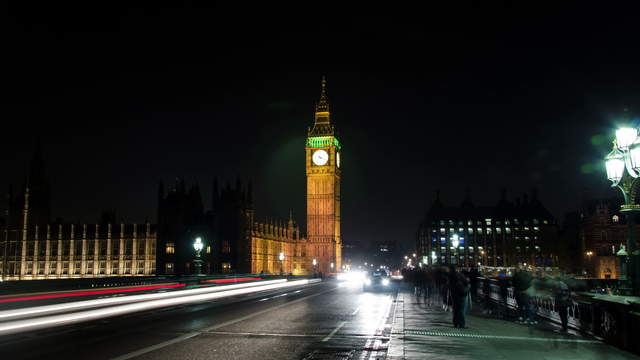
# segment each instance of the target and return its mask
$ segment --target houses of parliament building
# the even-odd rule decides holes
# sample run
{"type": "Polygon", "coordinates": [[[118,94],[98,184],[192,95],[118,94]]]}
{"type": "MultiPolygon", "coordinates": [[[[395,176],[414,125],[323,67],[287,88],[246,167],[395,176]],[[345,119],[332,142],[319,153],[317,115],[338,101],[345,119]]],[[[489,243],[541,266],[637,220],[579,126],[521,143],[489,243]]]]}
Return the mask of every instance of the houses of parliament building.
{"type": "Polygon", "coordinates": [[[198,185],[189,186],[182,180],[168,187],[161,183],[158,190],[157,223],[127,224],[117,222],[114,213],[104,213],[96,224],[77,224],[52,221],[49,183],[46,175],[42,148],[38,148],[31,162],[27,178],[24,185],[17,194],[9,192],[9,209],[0,221],[0,271],[3,280],[19,280],[137,276],[149,276],[157,274],[192,274],[194,256],[193,241],[199,236],[204,244],[201,255],[203,273],[284,273],[301,274],[337,271],[341,266],[340,212],[341,146],[330,118],[330,111],[325,79],[323,77],[320,99],[316,105],[313,124],[308,128],[305,155],[307,186],[307,233],[302,232],[291,212],[287,219],[257,219],[254,208],[252,184],[240,181],[222,186],[214,179],[210,208],[206,211],[198,185]]]}

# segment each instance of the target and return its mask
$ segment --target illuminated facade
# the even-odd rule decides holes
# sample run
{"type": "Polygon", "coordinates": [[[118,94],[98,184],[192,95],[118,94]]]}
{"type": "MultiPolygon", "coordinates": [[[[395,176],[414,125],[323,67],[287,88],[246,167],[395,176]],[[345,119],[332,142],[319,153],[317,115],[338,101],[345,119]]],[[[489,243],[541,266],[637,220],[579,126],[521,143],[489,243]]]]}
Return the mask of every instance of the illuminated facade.
{"type": "Polygon", "coordinates": [[[323,77],[320,100],[316,106],[314,124],[309,128],[306,146],[307,203],[308,262],[316,258],[317,264],[315,270],[323,272],[332,272],[340,269],[342,260],[340,229],[340,216],[341,144],[335,136],[335,129],[331,122],[329,104],[326,92],[326,82],[323,77]]]}
{"type": "Polygon", "coordinates": [[[521,202],[518,198],[515,204],[506,201],[504,190],[501,198],[495,207],[477,207],[473,205],[468,195],[460,207],[445,207],[440,198],[439,193],[418,230],[416,236],[416,247],[419,258],[424,264],[455,264],[466,267],[481,265],[488,266],[512,266],[528,264],[535,266],[556,266],[558,259],[558,226],[551,215],[540,202],[535,191],[530,201],[526,194],[521,202]],[[453,240],[456,235],[460,243],[455,249],[453,240]]]}
{"type": "Polygon", "coordinates": [[[0,239],[0,270],[3,280],[22,280],[107,277],[112,276],[137,276],[154,275],[155,269],[156,229],[152,224],[116,224],[114,220],[105,218],[101,224],[73,224],[50,221],[50,212],[49,185],[44,173],[44,162],[39,148],[32,162],[27,182],[19,195],[10,194],[8,216],[2,227],[2,239],[0,239]]]}

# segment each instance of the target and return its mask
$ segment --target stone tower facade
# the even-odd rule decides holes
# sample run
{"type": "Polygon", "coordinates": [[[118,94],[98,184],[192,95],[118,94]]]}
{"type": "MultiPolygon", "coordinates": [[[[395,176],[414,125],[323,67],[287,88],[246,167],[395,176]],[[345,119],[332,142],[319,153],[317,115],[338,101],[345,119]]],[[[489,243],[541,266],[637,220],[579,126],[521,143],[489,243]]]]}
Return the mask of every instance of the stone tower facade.
{"type": "Polygon", "coordinates": [[[314,258],[316,263],[314,270],[324,272],[334,272],[339,270],[341,266],[340,207],[340,191],[341,169],[340,157],[341,145],[336,137],[335,128],[331,122],[329,104],[326,88],[326,81],[323,77],[320,100],[316,105],[314,123],[309,127],[306,146],[307,206],[307,234],[308,240],[307,261],[313,264],[314,258]]]}

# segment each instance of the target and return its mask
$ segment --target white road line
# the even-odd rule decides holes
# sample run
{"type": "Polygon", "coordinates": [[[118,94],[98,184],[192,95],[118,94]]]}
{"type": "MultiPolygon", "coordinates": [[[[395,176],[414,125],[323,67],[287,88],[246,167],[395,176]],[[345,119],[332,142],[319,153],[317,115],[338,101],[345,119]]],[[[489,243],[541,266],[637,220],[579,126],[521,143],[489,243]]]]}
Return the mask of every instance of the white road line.
{"type": "Polygon", "coordinates": [[[360,311],[360,307],[356,308],[355,311],[350,315],[354,316],[360,311]]]}
{"type": "Polygon", "coordinates": [[[209,327],[197,332],[193,332],[168,341],[147,347],[112,359],[113,360],[127,360],[162,348],[185,340],[189,339],[202,333],[212,331],[222,327],[231,325],[265,313],[273,311],[312,298],[337,289],[337,287],[314,294],[276,306],[263,310],[232,320],[210,327],[209,327]]]}
{"type": "Polygon", "coordinates": [[[343,321],[330,333],[323,339],[322,338],[322,342],[326,342],[330,340],[336,332],[337,333],[346,323],[346,321],[343,321]]]}
{"type": "Polygon", "coordinates": [[[193,332],[184,335],[161,343],[129,353],[112,359],[113,360],[124,360],[133,358],[164,347],[186,340],[194,337],[200,334],[199,332],[193,332]]]}
{"type": "Polygon", "coordinates": [[[224,335],[229,335],[252,336],[259,336],[282,337],[319,337],[323,335],[311,334],[295,334],[273,333],[262,333],[240,332],[234,332],[216,331],[212,331],[207,334],[224,335]]]}

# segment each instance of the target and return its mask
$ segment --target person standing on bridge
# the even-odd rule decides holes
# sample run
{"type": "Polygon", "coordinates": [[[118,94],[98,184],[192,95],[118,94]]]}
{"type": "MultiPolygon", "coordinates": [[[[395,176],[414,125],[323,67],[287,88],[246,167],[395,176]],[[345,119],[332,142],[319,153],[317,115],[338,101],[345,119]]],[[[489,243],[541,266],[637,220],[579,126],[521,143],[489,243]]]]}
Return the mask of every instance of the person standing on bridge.
{"type": "Polygon", "coordinates": [[[452,298],[453,312],[453,323],[455,328],[466,328],[466,314],[468,303],[468,297],[471,285],[469,279],[455,268],[455,266],[451,265],[449,275],[449,286],[452,298]]]}

